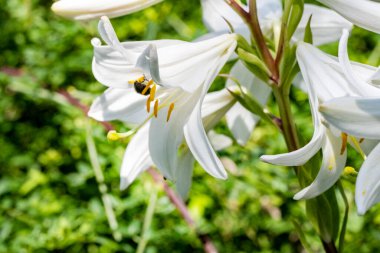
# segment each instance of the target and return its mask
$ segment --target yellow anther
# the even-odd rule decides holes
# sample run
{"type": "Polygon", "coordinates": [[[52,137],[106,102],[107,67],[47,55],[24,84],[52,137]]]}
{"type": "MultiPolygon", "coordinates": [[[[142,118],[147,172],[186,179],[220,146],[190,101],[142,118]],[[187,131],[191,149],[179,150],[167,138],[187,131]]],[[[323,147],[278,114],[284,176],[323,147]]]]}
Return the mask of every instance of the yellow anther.
{"type": "Polygon", "coordinates": [[[158,113],[158,99],[156,99],[154,106],[154,115],[157,119],[158,113]]]}
{"type": "Polygon", "coordinates": [[[107,135],[107,139],[111,141],[116,141],[120,139],[121,138],[119,133],[118,133],[114,130],[110,130],[112,131],[109,131],[107,135]]]}
{"type": "Polygon", "coordinates": [[[348,136],[347,134],[342,132],[341,136],[342,140],[342,144],[341,148],[340,155],[343,155],[346,150],[347,144],[347,140],[348,136]]]}
{"type": "Polygon", "coordinates": [[[151,89],[150,94],[150,98],[149,96],[150,101],[153,101],[155,99],[156,87],[156,86],[155,83],[151,89]]]}
{"type": "Polygon", "coordinates": [[[150,110],[151,100],[148,98],[146,102],[146,108],[148,113],[150,113],[150,110]]]}
{"type": "Polygon", "coordinates": [[[355,148],[363,158],[365,160],[367,158],[366,155],[360,145],[361,142],[360,141],[358,142],[356,138],[351,136],[350,137],[351,142],[352,140],[353,145],[355,148]]]}
{"type": "Polygon", "coordinates": [[[358,174],[358,172],[352,167],[348,166],[344,168],[344,175],[349,175],[354,176],[358,174]]]}
{"type": "Polygon", "coordinates": [[[150,80],[146,86],[141,93],[143,95],[145,95],[149,88],[153,83],[153,80],[150,80]]]}
{"type": "Polygon", "coordinates": [[[167,123],[170,119],[171,114],[174,109],[174,103],[171,103],[168,110],[167,119],[167,123]]]}
{"type": "Polygon", "coordinates": [[[130,80],[127,82],[131,85],[133,85],[134,84],[136,80],[130,80]]]}
{"type": "Polygon", "coordinates": [[[360,145],[365,139],[363,138],[362,138],[359,140],[360,145]]]}

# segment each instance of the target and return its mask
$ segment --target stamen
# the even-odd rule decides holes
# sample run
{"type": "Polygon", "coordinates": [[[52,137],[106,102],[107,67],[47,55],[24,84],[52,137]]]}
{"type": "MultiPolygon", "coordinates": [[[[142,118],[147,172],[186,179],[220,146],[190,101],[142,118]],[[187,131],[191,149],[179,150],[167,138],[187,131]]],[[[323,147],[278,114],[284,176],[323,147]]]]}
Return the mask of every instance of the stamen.
{"type": "Polygon", "coordinates": [[[174,103],[171,103],[168,110],[167,119],[167,123],[170,119],[171,114],[174,109],[174,103]]]}
{"type": "Polygon", "coordinates": [[[150,113],[150,110],[151,100],[148,98],[146,102],[146,104],[147,112],[150,113]]]}
{"type": "Polygon", "coordinates": [[[367,157],[366,155],[362,149],[360,145],[360,141],[358,142],[356,138],[351,136],[350,135],[350,140],[351,140],[354,146],[359,153],[365,161],[367,157]]]}
{"type": "Polygon", "coordinates": [[[362,138],[359,140],[360,145],[365,139],[363,138],[362,138]]]}
{"type": "Polygon", "coordinates": [[[153,80],[150,80],[146,86],[141,93],[143,95],[145,95],[149,88],[153,83],[153,80]]]}
{"type": "Polygon", "coordinates": [[[150,101],[153,101],[155,99],[156,87],[156,86],[155,83],[151,89],[150,94],[150,98],[149,96],[150,101]]]}
{"type": "Polygon", "coordinates": [[[154,115],[157,119],[158,113],[158,99],[155,100],[154,109],[154,115]]]}
{"type": "Polygon", "coordinates": [[[347,134],[342,132],[341,135],[342,140],[342,144],[341,148],[340,155],[343,155],[346,149],[347,145],[347,140],[348,136],[347,134]]]}

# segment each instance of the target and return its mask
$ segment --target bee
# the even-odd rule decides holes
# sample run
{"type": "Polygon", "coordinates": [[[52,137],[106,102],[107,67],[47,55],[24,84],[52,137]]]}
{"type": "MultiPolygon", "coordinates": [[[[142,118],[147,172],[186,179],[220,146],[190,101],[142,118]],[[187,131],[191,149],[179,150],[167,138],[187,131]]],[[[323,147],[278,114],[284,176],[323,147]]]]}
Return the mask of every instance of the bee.
{"type": "Polygon", "coordinates": [[[136,92],[145,96],[150,95],[151,89],[149,86],[152,84],[147,80],[144,76],[139,79],[135,80],[133,84],[136,92]]]}

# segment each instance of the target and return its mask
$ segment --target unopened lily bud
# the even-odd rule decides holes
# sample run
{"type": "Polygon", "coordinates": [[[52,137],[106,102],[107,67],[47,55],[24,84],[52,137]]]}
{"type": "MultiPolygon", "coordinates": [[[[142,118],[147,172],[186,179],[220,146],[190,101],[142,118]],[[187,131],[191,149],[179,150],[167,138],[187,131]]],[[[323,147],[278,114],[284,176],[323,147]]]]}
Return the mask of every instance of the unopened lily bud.
{"type": "Polygon", "coordinates": [[[78,20],[83,20],[96,19],[102,16],[107,16],[111,18],[125,15],[136,12],[143,9],[151,6],[162,1],[163,0],[59,0],[52,5],[52,10],[58,15],[68,18],[78,20]]]}

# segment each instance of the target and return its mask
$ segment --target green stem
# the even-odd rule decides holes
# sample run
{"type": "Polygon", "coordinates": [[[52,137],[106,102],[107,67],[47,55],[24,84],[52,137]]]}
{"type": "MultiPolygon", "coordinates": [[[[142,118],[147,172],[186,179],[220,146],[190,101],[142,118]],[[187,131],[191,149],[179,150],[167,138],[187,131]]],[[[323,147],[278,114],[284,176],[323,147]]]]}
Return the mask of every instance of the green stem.
{"type": "Polygon", "coordinates": [[[293,115],[291,111],[290,100],[288,92],[284,92],[284,90],[280,87],[274,87],[273,89],[274,95],[278,104],[280,115],[282,122],[282,127],[283,133],[286,143],[289,152],[294,151],[300,148],[301,148],[298,137],[296,127],[294,122],[293,115]]]}
{"type": "Polygon", "coordinates": [[[154,214],[154,210],[156,205],[157,197],[157,190],[155,186],[153,186],[153,189],[150,196],[149,203],[149,204],[146,211],[143,226],[142,234],[137,248],[136,253],[143,253],[145,250],[146,246],[148,242],[148,232],[151,225],[154,214]]]}
{"type": "Polygon", "coordinates": [[[345,206],[345,211],[342,226],[340,233],[339,240],[339,252],[341,252],[342,253],[344,248],[344,239],[346,231],[347,223],[348,220],[349,206],[348,200],[345,194],[345,192],[342,184],[340,180],[338,182],[338,187],[343,199],[345,206]]]}

